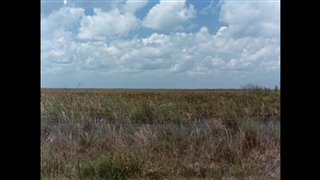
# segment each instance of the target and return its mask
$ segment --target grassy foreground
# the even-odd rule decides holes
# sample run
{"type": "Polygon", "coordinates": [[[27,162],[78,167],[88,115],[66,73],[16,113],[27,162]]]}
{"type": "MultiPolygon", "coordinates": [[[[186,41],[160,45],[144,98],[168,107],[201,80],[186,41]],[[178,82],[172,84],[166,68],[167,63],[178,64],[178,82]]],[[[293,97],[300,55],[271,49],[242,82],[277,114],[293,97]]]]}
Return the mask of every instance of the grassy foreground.
{"type": "Polygon", "coordinates": [[[188,90],[124,90],[72,89],[41,89],[41,179],[48,179],[280,179],[280,93],[268,90],[232,91],[188,90]]]}

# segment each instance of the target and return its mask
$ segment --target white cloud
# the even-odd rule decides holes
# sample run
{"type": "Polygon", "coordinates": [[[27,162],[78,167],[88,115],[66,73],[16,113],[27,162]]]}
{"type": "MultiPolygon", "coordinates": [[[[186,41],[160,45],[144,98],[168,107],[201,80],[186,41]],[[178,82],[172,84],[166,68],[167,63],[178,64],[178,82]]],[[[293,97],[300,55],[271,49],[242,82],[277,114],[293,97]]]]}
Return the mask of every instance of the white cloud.
{"type": "Polygon", "coordinates": [[[229,1],[223,1],[222,3],[220,15],[220,20],[225,23],[229,24],[229,33],[234,37],[238,37],[251,36],[268,38],[269,37],[279,37],[280,33],[280,2],[270,1],[267,0],[262,2],[256,1],[248,1],[244,2],[240,1],[239,2],[229,1]]]}
{"type": "Polygon", "coordinates": [[[122,15],[118,9],[113,9],[112,11],[108,12],[104,12],[100,9],[94,9],[94,11],[95,15],[91,16],[86,16],[82,18],[81,22],[80,31],[78,35],[78,38],[82,39],[93,40],[102,40],[107,39],[113,36],[120,36],[125,35],[129,32],[135,29],[139,26],[139,20],[133,15],[129,13],[123,14],[122,15]]]}
{"type": "Polygon", "coordinates": [[[72,8],[64,7],[62,8],[61,8],[57,11],[55,11],[48,16],[41,19],[41,35],[43,36],[47,36],[47,37],[53,34],[58,31],[73,31],[78,25],[81,19],[84,15],[84,9],[80,8],[72,8]]]}
{"type": "Polygon", "coordinates": [[[126,72],[129,68],[133,71],[142,73],[146,71],[159,69],[165,72],[181,72],[197,73],[208,74],[220,71],[234,71],[245,70],[249,72],[258,69],[263,70],[265,65],[272,61],[271,65],[275,68],[279,59],[279,42],[276,40],[262,39],[250,37],[239,39],[227,39],[227,29],[223,28],[215,34],[209,34],[207,27],[201,27],[197,33],[176,33],[169,35],[154,33],[145,38],[128,40],[113,40],[108,43],[100,42],[77,42],[79,43],[61,41],[61,39],[52,44],[52,48],[48,48],[48,52],[51,56],[50,58],[54,60],[56,55],[65,59],[74,59],[72,60],[63,62],[76,63],[75,67],[86,70],[104,71],[108,68],[108,72],[126,72]]]}
{"type": "Polygon", "coordinates": [[[65,55],[65,51],[61,50],[58,50],[52,49],[50,52],[51,55],[57,57],[61,57],[61,56],[65,55]]]}
{"type": "MultiPolygon", "coordinates": [[[[72,8],[64,7],[41,20],[41,72],[43,80],[50,79],[55,82],[60,82],[50,78],[58,76],[62,79],[72,76],[80,81],[84,76],[90,84],[93,79],[107,79],[112,82],[112,77],[118,80],[122,78],[123,82],[131,80],[135,82],[146,80],[150,77],[163,82],[169,81],[175,84],[188,83],[187,79],[205,84],[211,82],[244,84],[248,82],[267,82],[274,86],[273,82],[280,80],[280,46],[278,8],[277,3],[260,5],[249,2],[231,4],[226,1],[221,5],[220,20],[226,24],[220,27],[217,32],[212,32],[208,27],[204,26],[191,33],[179,32],[174,31],[168,34],[154,32],[147,37],[127,39],[125,35],[140,27],[140,22],[133,13],[143,6],[132,7],[123,12],[116,8],[109,11],[95,9],[95,14],[91,16],[85,16],[83,8],[72,8]]],[[[192,16],[186,12],[192,7],[187,7],[184,2],[166,2],[170,7],[163,7],[163,0],[149,11],[144,23],[152,16],[157,16],[151,11],[159,11],[159,17],[154,17],[154,27],[169,26],[174,29],[185,24],[192,16]],[[164,16],[176,12],[176,18],[164,16]],[[170,22],[168,23],[164,17],[170,22]]]]}
{"type": "Polygon", "coordinates": [[[138,10],[144,7],[148,2],[147,0],[138,0],[140,1],[132,0],[127,0],[124,5],[123,7],[124,11],[124,12],[129,13],[134,13],[138,10]]]}
{"type": "Polygon", "coordinates": [[[147,15],[144,19],[143,22],[143,26],[151,29],[160,30],[169,30],[167,29],[174,30],[181,29],[186,22],[191,19],[196,17],[196,11],[193,6],[191,4],[187,6],[186,4],[186,0],[176,1],[171,1],[169,2],[164,0],[160,0],[160,2],[150,9],[147,15]]]}
{"type": "Polygon", "coordinates": [[[170,37],[167,35],[155,33],[154,33],[149,36],[150,37],[144,38],[142,39],[143,45],[153,44],[154,45],[164,45],[170,41],[170,37]]]}

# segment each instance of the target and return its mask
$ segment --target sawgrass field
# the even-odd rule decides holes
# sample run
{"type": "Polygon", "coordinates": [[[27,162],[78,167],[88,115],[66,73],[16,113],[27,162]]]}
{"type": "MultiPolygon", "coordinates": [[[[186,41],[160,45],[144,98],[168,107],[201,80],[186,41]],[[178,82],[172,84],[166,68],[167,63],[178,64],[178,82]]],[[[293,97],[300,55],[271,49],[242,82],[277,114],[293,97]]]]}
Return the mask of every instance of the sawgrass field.
{"type": "Polygon", "coordinates": [[[48,179],[280,179],[280,94],[279,90],[261,89],[215,90],[206,89],[194,90],[177,89],[173,90],[161,89],[157,90],[153,89],[41,89],[41,179],[48,179]]]}

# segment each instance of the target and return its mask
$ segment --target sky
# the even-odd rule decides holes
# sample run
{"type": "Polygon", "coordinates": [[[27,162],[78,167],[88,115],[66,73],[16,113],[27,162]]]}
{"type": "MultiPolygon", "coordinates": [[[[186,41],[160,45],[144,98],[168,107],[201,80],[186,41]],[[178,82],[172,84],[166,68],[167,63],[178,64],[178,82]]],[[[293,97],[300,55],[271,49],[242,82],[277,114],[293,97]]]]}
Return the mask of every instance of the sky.
{"type": "Polygon", "coordinates": [[[239,88],[247,84],[254,84],[271,88],[280,85],[280,1],[269,0],[130,0],[41,0],[41,88],[48,88],[239,88]]]}

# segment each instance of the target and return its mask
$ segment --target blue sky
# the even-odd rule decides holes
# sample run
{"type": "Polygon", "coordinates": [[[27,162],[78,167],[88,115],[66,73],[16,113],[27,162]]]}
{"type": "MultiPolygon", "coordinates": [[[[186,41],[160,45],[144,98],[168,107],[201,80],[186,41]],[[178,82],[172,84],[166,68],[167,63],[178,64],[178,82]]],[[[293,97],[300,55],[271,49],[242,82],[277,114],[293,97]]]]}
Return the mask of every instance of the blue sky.
{"type": "Polygon", "coordinates": [[[203,0],[199,1],[191,0],[127,0],[111,1],[101,0],[97,1],[81,0],[41,0],[41,87],[72,88],[76,87],[85,88],[238,88],[249,83],[252,83],[271,88],[280,84],[280,2],[272,0],[228,0],[203,0]]]}

